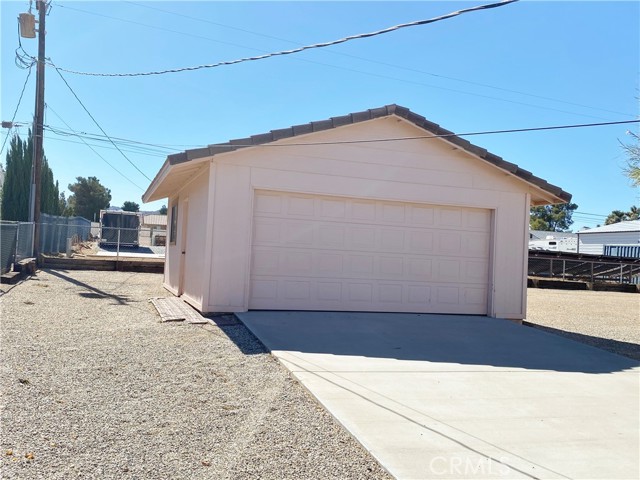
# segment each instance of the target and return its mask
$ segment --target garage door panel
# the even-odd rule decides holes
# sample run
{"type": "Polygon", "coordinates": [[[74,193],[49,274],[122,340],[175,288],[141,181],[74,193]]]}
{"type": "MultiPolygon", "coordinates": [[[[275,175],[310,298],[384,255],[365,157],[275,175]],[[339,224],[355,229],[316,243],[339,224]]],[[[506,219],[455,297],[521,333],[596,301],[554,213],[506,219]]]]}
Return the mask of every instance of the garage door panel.
{"type": "Polygon", "coordinates": [[[274,220],[259,218],[254,221],[253,238],[254,244],[261,245],[267,244],[280,245],[281,241],[280,242],[281,222],[274,220]]]}
{"type": "Polygon", "coordinates": [[[323,218],[338,219],[342,220],[346,219],[347,204],[346,200],[326,199],[320,199],[320,217],[323,218]]]}
{"type": "Polygon", "coordinates": [[[463,263],[463,268],[465,268],[464,277],[468,283],[475,283],[485,285],[488,277],[489,265],[487,261],[476,261],[468,260],[463,263]]]}
{"type": "Polygon", "coordinates": [[[291,196],[285,197],[287,200],[287,214],[294,216],[301,216],[306,217],[314,215],[315,203],[314,199],[312,197],[300,196],[291,196]]]}
{"type": "Polygon", "coordinates": [[[407,274],[406,275],[406,279],[414,281],[429,281],[434,279],[433,271],[433,264],[434,260],[430,257],[414,257],[406,257],[404,260],[406,267],[407,274]]]}
{"type": "Polygon", "coordinates": [[[295,246],[298,245],[310,247],[314,245],[314,234],[315,226],[304,223],[288,222],[283,225],[280,225],[280,229],[283,234],[281,238],[284,239],[282,243],[295,246]]]}
{"type": "Polygon", "coordinates": [[[365,222],[375,221],[376,217],[376,206],[374,202],[354,201],[351,204],[351,214],[350,219],[356,222],[360,221],[365,222]]]}
{"type": "Polygon", "coordinates": [[[249,308],[266,309],[346,310],[460,313],[486,313],[489,265],[490,211],[462,208],[270,192],[256,192],[249,308]]]}
{"type": "Polygon", "coordinates": [[[410,240],[409,241],[409,253],[432,253],[434,250],[434,231],[419,229],[415,229],[408,232],[410,240]]]}
{"type": "Polygon", "coordinates": [[[462,227],[462,210],[459,208],[446,207],[442,207],[437,210],[439,214],[438,217],[438,225],[441,227],[462,227]]]}
{"type": "Polygon", "coordinates": [[[252,272],[256,275],[278,275],[280,271],[280,251],[264,250],[255,250],[252,254],[252,272]]]}
{"type": "Polygon", "coordinates": [[[354,248],[369,250],[375,250],[377,243],[377,230],[375,227],[361,226],[352,226],[348,228],[348,245],[354,248]]]}
{"type": "Polygon", "coordinates": [[[432,226],[434,223],[434,208],[429,207],[415,206],[410,206],[410,214],[409,212],[410,225],[425,226],[432,226]]]}
{"type": "Polygon", "coordinates": [[[462,246],[463,244],[461,232],[441,231],[437,232],[438,236],[437,250],[435,253],[439,255],[458,255],[462,254],[462,246]]]}
{"type": "Polygon", "coordinates": [[[278,280],[271,280],[258,278],[254,278],[251,282],[252,298],[254,302],[258,301],[265,301],[268,303],[273,301],[277,299],[278,293],[278,280]]]}
{"type": "Polygon", "coordinates": [[[431,284],[358,280],[354,279],[343,279],[339,281],[330,281],[323,279],[303,279],[293,277],[289,278],[257,279],[252,280],[252,301],[257,304],[251,308],[271,309],[330,310],[383,311],[414,312],[463,313],[482,314],[486,313],[486,289],[482,287],[478,288],[472,285],[461,285],[456,283],[444,284],[431,284]],[[287,307],[283,307],[282,301],[287,301],[287,307]]]}
{"type": "Polygon", "coordinates": [[[281,281],[282,294],[283,298],[288,299],[311,301],[311,282],[306,280],[292,279],[281,281]]]}
{"type": "Polygon", "coordinates": [[[278,214],[282,213],[282,209],[283,197],[278,194],[271,194],[263,192],[255,196],[255,204],[254,209],[255,213],[268,214],[278,214]]]}
{"type": "Polygon", "coordinates": [[[301,276],[314,278],[361,279],[424,281],[432,281],[444,283],[464,281],[473,284],[486,284],[489,265],[486,260],[452,256],[442,257],[435,257],[424,255],[392,255],[363,252],[355,253],[351,251],[329,250],[314,251],[309,249],[293,248],[271,248],[267,246],[255,246],[252,256],[252,276],[301,276]]]}
{"type": "Polygon", "coordinates": [[[317,272],[318,276],[327,278],[342,277],[344,274],[344,255],[340,252],[335,253],[325,252],[315,252],[315,272],[317,272]]]}
{"type": "Polygon", "coordinates": [[[436,273],[435,280],[439,282],[456,282],[460,281],[460,275],[461,263],[459,259],[436,259],[436,273]]]}

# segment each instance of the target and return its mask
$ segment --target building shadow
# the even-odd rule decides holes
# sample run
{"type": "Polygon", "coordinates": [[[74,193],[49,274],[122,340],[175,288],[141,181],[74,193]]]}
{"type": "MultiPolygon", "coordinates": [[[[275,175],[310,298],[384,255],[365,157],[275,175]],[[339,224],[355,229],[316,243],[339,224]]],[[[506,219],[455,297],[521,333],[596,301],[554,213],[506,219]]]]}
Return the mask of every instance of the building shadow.
{"type": "MultiPolygon", "coordinates": [[[[532,370],[588,373],[597,374],[624,371],[640,367],[640,362],[553,333],[499,319],[480,316],[342,312],[253,311],[236,315],[270,352],[275,350],[357,357],[392,359],[406,361],[423,361],[432,363],[469,365],[473,371],[479,366],[486,366],[532,370]]],[[[263,353],[250,343],[242,331],[223,329],[245,354],[263,353]]]]}
{"type": "Polygon", "coordinates": [[[79,292],[78,295],[84,298],[95,299],[107,299],[112,300],[121,305],[128,305],[132,299],[127,295],[120,295],[106,292],[98,288],[64,274],[57,270],[46,269],[46,272],[51,275],[87,290],[86,292],[79,292]]]}
{"type": "Polygon", "coordinates": [[[558,335],[582,343],[605,350],[609,352],[627,357],[636,360],[640,361],[640,344],[622,341],[601,337],[587,335],[569,331],[554,328],[541,325],[530,322],[524,322],[525,325],[531,327],[550,333],[558,335]]]}

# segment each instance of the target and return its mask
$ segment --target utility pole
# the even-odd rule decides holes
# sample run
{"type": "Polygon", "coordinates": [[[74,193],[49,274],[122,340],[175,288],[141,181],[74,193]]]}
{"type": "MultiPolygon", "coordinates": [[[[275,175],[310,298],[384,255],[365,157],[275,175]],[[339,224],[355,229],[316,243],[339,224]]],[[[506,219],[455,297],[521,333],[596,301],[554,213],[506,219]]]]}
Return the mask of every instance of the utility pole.
{"type": "Polygon", "coordinates": [[[34,234],[34,255],[38,262],[39,254],[40,224],[41,182],[41,178],[43,158],[43,136],[45,77],[45,39],[46,31],[45,24],[48,5],[45,0],[36,0],[36,7],[38,11],[38,53],[36,85],[35,111],[33,141],[33,167],[32,187],[34,234]]]}

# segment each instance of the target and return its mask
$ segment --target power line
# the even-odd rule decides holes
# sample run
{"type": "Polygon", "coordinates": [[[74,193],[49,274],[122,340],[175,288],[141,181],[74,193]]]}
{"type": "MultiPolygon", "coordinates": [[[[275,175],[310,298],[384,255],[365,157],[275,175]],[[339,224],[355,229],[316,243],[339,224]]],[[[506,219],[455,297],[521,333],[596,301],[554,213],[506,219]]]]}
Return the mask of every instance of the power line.
{"type": "MultiPolygon", "coordinates": [[[[565,104],[575,106],[633,117],[637,116],[628,113],[620,112],[602,108],[564,100],[552,97],[545,96],[497,86],[493,85],[430,72],[400,65],[381,61],[360,56],[332,50],[332,54],[349,57],[368,62],[417,73],[482,87],[531,97],[565,104]]],[[[216,22],[206,19],[195,17],[148,5],[129,1],[123,3],[126,3],[140,7],[157,11],[167,14],[217,26],[283,42],[296,45],[301,45],[300,43],[280,37],[262,33],[216,22]]]]}
{"type": "MultiPolygon", "coordinates": [[[[636,123],[640,123],[640,120],[626,120],[620,121],[595,123],[562,125],[500,130],[470,132],[464,133],[454,133],[406,137],[398,137],[360,140],[351,140],[327,142],[291,143],[279,145],[270,143],[264,144],[244,144],[234,143],[233,146],[242,147],[277,147],[300,146],[327,145],[369,143],[417,140],[422,139],[443,138],[485,135],[495,134],[516,133],[552,130],[581,128],[636,123]]],[[[89,134],[82,132],[66,132],[56,127],[46,126],[48,130],[60,135],[71,136],[84,136],[95,141],[103,141],[98,134],[89,134]]],[[[165,145],[141,142],[133,140],[116,137],[104,137],[104,138],[121,140],[125,143],[139,144],[162,148],[174,151],[170,145],[165,145]]],[[[179,147],[206,148],[228,148],[230,144],[222,143],[220,144],[205,145],[197,144],[181,144],[172,146],[179,147]]],[[[157,154],[161,153],[150,149],[146,149],[157,154]]],[[[589,214],[587,215],[604,216],[597,214],[589,214]]]]}
{"type": "MultiPolygon", "coordinates": [[[[166,154],[157,154],[131,151],[129,150],[123,149],[123,151],[127,151],[134,154],[147,156],[159,158],[166,158],[166,154]]],[[[49,137],[48,140],[51,141],[57,141],[74,144],[83,145],[83,142],[70,140],[69,139],[49,137]]],[[[89,144],[93,147],[107,149],[115,151],[117,149],[104,145],[89,144]]]]}
{"type": "MultiPolygon", "coordinates": [[[[114,170],[124,178],[139,189],[144,191],[144,189],[138,185],[125,175],[113,165],[109,162],[98,152],[83,138],[79,136],[83,143],[89,148],[101,159],[114,170]]],[[[61,118],[59,114],[47,104],[45,104],[47,109],[50,109],[54,115],[60,119],[69,129],[73,131],[73,130],[65,120],[61,118]]]]}
{"type": "Polygon", "coordinates": [[[579,211],[575,211],[572,213],[587,216],[591,216],[605,218],[609,215],[596,214],[579,211]]]}
{"type": "Polygon", "coordinates": [[[30,77],[33,65],[28,68],[28,72],[20,94],[18,101],[11,120],[11,126],[7,132],[6,136],[0,149],[0,155],[1,155],[6,145],[7,141],[11,134],[13,127],[13,122],[14,122],[22,100],[24,93],[30,77]]]}
{"type": "Polygon", "coordinates": [[[53,65],[56,70],[79,75],[106,77],[132,77],[158,75],[214,68],[222,66],[231,65],[251,61],[255,61],[273,57],[289,55],[312,49],[319,49],[352,41],[386,34],[400,29],[429,24],[455,17],[466,13],[495,8],[507,5],[519,1],[517,0],[504,0],[496,3],[482,5],[459,10],[433,18],[400,24],[372,32],[348,36],[343,38],[327,42],[313,44],[292,49],[269,53],[260,56],[246,57],[234,60],[181,68],[163,70],[159,71],[131,73],[101,73],[83,72],[59,68],[53,65]]]}
{"type": "Polygon", "coordinates": [[[89,11],[57,3],[55,4],[58,6],[70,10],[86,14],[137,25],[157,30],[176,34],[198,39],[205,40],[225,45],[253,50],[262,51],[254,48],[225,41],[190,33],[158,26],[123,18],[116,17],[96,12],[89,11]]]}
{"type": "MultiPolygon", "coordinates": [[[[589,118],[608,120],[607,118],[581,113],[573,112],[551,107],[544,106],[477,93],[410,80],[387,75],[360,70],[353,68],[330,64],[307,59],[297,58],[297,60],[313,64],[385,79],[447,91],[519,105],[589,118]]],[[[59,6],[75,11],[142,26],[154,29],[225,44],[260,52],[268,53],[268,51],[202,36],[130,20],[57,4],[59,6]]],[[[440,77],[510,92],[515,93],[527,94],[511,90],[453,78],[409,68],[368,59],[344,53],[332,51],[331,53],[359,59],[370,62],[425,74],[436,77],[440,77]]],[[[535,97],[599,110],[603,109],[576,104],[572,102],[565,102],[535,95],[529,95],[535,97]]],[[[217,25],[224,26],[218,23],[174,13],[176,15],[217,25]]],[[[143,7],[171,14],[173,13],[159,8],[145,6],[143,7]]],[[[604,111],[630,116],[634,115],[606,110],[604,111]]],[[[284,42],[298,44],[287,40],[278,39],[284,42]]],[[[279,39],[277,37],[271,37],[267,35],[267,37],[279,39]]],[[[237,29],[242,31],[251,32],[241,29],[237,29]]],[[[132,2],[127,2],[136,5],[139,5],[132,2]]]]}
{"type": "MultiPolygon", "coordinates": [[[[92,134],[86,134],[83,132],[77,132],[65,130],[55,127],[45,125],[46,130],[55,134],[55,135],[69,137],[81,137],[96,142],[104,142],[110,146],[112,145],[106,137],[92,134]]],[[[127,151],[133,153],[149,153],[161,156],[167,156],[167,151],[171,152],[175,152],[175,148],[164,151],[157,149],[144,146],[116,140],[113,137],[114,142],[123,147],[123,151],[127,151]]],[[[114,150],[112,147],[109,149],[114,150]]]]}
{"type": "Polygon", "coordinates": [[[108,135],[89,111],[66,80],[58,68],[51,62],[56,71],[67,87],[85,111],[104,135],[106,136],[113,145],[130,164],[140,173],[148,180],[151,181],[151,179],[133,162],[129,158],[116,144],[108,135]]]}
{"type": "MultiPolygon", "coordinates": [[[[143,142],[120,137],[110,136],[115,141],[119,141],[120,143],[138,145],[173,151],[177,148],[182,147],[190,147],[192,148],[204,146],[201,144],[160,144],[143,142]]],[[[63,135],[68,133],[71,135],[82,135],[93,140],[102,140],[102,138],[107,138],[102,135],[94,133],[72,130],[69,133],[62,128],[50,125],[44,125],[51,130],[63,135]]]]}
{"type": "Polygon", "coordinates": [[[350,144],[380,143],[384,142],[403,141],[425,139],[475,136],[496,134],[515,133],[569,129],[603,126],[637,123],[640,123],[640,120],[627,120],[623,121],[605,122],[596,123],[563,125],[539,127],[485,131],[470,132],[462,133],[453,133],[419,136],[371,139],[357,140],[351,140],[327,142],[294,143],[280,144],[267,143],[263,144],[244,144],[236,143],[230,144],[226,143],[209,145],[208,148],[216,148],[227,149],[231,146],[236,147],[278,147],[301,146],[335,145],[350,144]]]}

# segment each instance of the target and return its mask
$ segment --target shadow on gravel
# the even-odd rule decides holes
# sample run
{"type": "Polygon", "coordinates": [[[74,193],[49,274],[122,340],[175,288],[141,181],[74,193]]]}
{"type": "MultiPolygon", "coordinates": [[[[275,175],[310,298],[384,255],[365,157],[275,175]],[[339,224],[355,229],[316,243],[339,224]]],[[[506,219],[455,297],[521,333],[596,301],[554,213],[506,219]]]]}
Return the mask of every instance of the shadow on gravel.
{"type": "Polygon", "coordinates": [[[238,319],[234,314],[212,314],[204,316],[213,322],[240,350],[244,355],[254,355],[268,353],[268,350],[257,337],[252,334],[238,319]]]}
{"type": "MultiPolygon", "coordinates": [[[[481,365],[534,370],[603,374],[629,370],[640,367],[638,361],[595,348],[593,343],[586,344],[584,335],[581,339],[558,335],[553,332],[514,324],[505,320],[480,316],[419,314],[344,312],[251,311],[235,314],[270,351],[274,350],[372,358],[381,358],[436,363],[481,366],[481,365]]],[[[601,346],[605,339],[599,339],[601,346]]]]}
{"type": "Polygon", "coordinates": [[[56,277],[80,287],[87,289],[90,292],[80,292],[79,295],[84,298],[95,299],[109,299],[114,300],[121,305],[129,305],[130,297],[123,295],[117,295],[106,292],[88,284],[75,279],[54,270],[50,269],[46,272],[56,277]]]}
{"type": "Polygon", "coordinates": [[[640,360],[640,345],[601,337],[586,335],[536,324],[529,322],[524,322],[524,324],[530,327],[558,335],[589,345],[620,355],[636,360],[640,360]]]}

